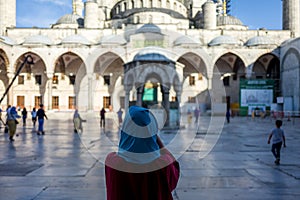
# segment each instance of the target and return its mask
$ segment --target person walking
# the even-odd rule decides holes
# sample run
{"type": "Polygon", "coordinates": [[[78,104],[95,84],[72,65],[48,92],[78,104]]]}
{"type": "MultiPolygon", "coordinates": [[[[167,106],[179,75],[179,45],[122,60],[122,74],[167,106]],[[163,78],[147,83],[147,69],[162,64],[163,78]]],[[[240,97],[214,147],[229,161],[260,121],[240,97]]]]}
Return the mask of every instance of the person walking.
{"type": "Polygon", "coordinates": [[[7,110],[7,122],[9,133],[9,139],[12,143],[14,140],[13,138],[16,132],[17,125],[18,123],[17,118],[21,118],[21,116],[17,114],[17,111],[15,106],[12,107],[7,110]]]}
{"type": "Polygon", "coordinates": [[[226,112],[226,117],[227,123],[230,123],[230,119],[231,113],[230,115],[230,111],[229,108],[226,112]]]}
{"type": "Polygon", "coordinates": [[[125,199],[136,200],[146,199],[151,200],[173,200],[172,191],[176,188],[180,174],[180,167],[178,162],[175,158],[164,146],[158,135],[158,125],[155,116],[146,108],[135,106],[131,106],[126,114],[120,133],[120,138],[118,152],[112,152],[107,155],[105,162],[105,173],[107,196],[107,200],[121,200],[125,199]]]}
{"type": "Polygon", "coordinates": [[[122,123],[122,117],[123,113],[122,108],[120,108],[117,113],[118,117],[118,119],[119,127],[122,123]]]}
{"type": "Polygon", "coordinates": [[[21,113],[22,114],[23,126],[26,126],[27,112],[26,107],[24,107],[21,113]]]}
{"type": "Polygon", "coordinates": [[[272,146],[271,151],[273,154],[276,160],[273,162],[277,165],[281,164],[280,163],[280,153],[282,145],[282,143],[284,147],[286,147],[286,143],[285,136],[283,129],[281,129],[282,124],[282,120],[276,120],[275,122],[276,128],[273,129],[269,135],[268,140],[268,144],[270,144],[272,138],[272,146]]]}
{"type": "Polygon", "coordinates": [[[100,127],[103,127],[104,129],[105,125],[105,114],[106,112],[104,108],[102,108],[100,112],[100,127]]]}
{"type": "Polygon", "coordinates": [[[35,127],[35,126],[37,119],[37,112],[35,106],[31,112],[33,126],[35,127]]]}
{"type": "Polygon", "coordinates": [[[86,121],[82,119],[78,111],[78,109],[75,109],[74,115],[73,115],[74,131],[75,133],[79,133],[80,130],[82,133],[83,129],[82,126],[82,122],[86,121]]]}
{"type": "Polygon", "coordinates": [[[194,110],[195,122],[196,123],[198,123],[200,112],[200,111],[197,106],[194,110]]]}
{"type": "Polygon", "coordinates": [[[11,108],[11,104],[10,106],[9,104],[6,110],[6,119],[4,133],[8,133],[9,132],[8,127],[7,121],[8,119],[8,113],[11,108]]]}
{"type": "Polygon", "coordinates": [[[48,121],[48,118],[45,113],[44,109],[44,105],[42,104],[40,104],[40,107],[37,112],[38,124],[38,130],[37,135],[43,134],[41,135],[44,135],[45,134],[44,129],[44,119],[45,117],[48,121]]]}

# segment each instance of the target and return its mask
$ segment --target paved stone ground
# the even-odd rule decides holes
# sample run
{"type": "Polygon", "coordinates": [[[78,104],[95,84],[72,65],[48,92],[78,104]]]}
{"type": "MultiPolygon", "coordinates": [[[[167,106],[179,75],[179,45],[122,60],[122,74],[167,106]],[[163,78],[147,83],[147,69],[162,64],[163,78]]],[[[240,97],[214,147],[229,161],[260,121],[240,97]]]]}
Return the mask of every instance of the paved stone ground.
{"type": "MultiPolygon", "coordinates": [[[[287,141],[287,147],[282,150],[281,166],[275,165],[267,140],[268,134],[275,123],[269,119],[255,119],[240,117],[232,118],[230,124],[224,123],[224,117],[202,117],[198,127],[194,124],[187,125],[183,116],[182,123],[186,128],[179,131],[166,131],[160,134],[163,140],[178,159],[181,166],[181,175],[178,186],[174,192],[174,200],[223,199],[300,199],[300,130],[299,119],[289,122],[285,119],[283,127],[286,133],[287,141]]],[[[13,143],[9,142],[8,135],[3,133],[3,127],[0,131],[0,200],[99,200],[106,199],[104,168],[103,162],[108,152],[117,150],[118,138],[118,129],[114,115],[108,114],[107,126],[105,130],[99,127],[98,113],[82,113],[83,118],[87,119],[82,133],[73,134],[72,113],[48,113],[49,120],[45,124],[46,136],[37,136],[29,119],[25,128],[20,124],[17,131],[18,135],[13,143]]]]}

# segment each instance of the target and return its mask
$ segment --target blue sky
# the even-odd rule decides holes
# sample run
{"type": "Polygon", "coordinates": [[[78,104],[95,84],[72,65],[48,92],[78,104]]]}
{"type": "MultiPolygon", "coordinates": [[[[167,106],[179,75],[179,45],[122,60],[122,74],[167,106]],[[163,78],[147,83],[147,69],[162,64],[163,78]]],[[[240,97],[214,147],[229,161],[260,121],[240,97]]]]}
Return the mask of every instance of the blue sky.
{"type": "MultiPolygon", "coordinates": [[[[282,29],[282,0],[231,0],[231,15],[232,15],[238,18],[246,25],[251,29],[257,29],[263,27],[267,29],[282,29]]],[[[17,0],[17,26],[20,27],[49,27],[57,21],[60,17],[64,15],[72,12],[72,0],[17,0]]]]}

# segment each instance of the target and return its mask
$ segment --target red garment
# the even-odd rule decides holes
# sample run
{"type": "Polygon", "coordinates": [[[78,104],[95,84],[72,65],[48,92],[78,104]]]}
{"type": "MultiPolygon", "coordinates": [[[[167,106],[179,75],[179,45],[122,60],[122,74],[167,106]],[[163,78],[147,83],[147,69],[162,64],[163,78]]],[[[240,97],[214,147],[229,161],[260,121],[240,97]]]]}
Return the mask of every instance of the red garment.
{"type": "Polygon", "coordinates": [[[175,188],[178,182],[180,169],[179,164],[169,152],[162,154],[159,158],[148,164],[141,165],[130,163],[125,160],[117,155],[117,153],[113,152],[108,155],[105,162],[106,187],[107,191],[107,200],[172,200],[173,198],[171,193],[175,188]],[[139,173],[135,173],[137,168],[137,171],[141,170],[146,172],[139,173]],[[148,171],[150,165],[152,169],[156,169],[153,171],[148,171]]]}

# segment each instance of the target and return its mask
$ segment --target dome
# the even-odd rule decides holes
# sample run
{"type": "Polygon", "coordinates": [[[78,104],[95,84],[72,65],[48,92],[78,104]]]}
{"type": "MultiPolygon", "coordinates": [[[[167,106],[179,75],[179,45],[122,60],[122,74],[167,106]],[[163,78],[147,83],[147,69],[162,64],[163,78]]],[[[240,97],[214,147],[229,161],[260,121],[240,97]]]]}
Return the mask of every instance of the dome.
{"type": "Polygon", "coordinates": [[[88,45],[92,44],[83,36],[81,35],[73,35],[69,36],[65,38],[60,42],[63,44],[77,44],[88,45]]]}
{"type": "Polygon", "coordinates": [[[211,46],[226,45],[240,45],[240,42],[236,39],[234,37],[227,35],[222,35],[220,36],[219,36],[215,38],[210,42],[209,43],[208,45],[211,46]]]}
{"type": "Polygon", "coordinates": [[[254,37],[249,39],[245,44],[247,46],[253,46],[266,45],[270,45],[275,44],[269,37],[265,36],[256,36],[254,37]]]}
{"type": "Polygon", "coordinates": [[[121,35],[108,35],[110,36],[105,36],[101,39],[100,44],[111,44],[122,45],[127,43],[127,42],[123,36],[121,35]]]}
{"type": "Polygon", "coordinates": [[[14,41],[10,38],[6,36],[0,36],[0,41],[4,43],[9,45],[13,45],[16,44],[15,41],[14,41]]]}
{"type": "Polygon", "coordinates": [[[32,35],[34,36],[29,36],[24,39],[26,40],[22,43],[23,45],[26,44],[24,45],[33,44],[49,45],[53,44],[52,43],[52,42],[50,38],[46,36],[42,35],[32,35]]]}
{"type": "Polygon", "coordinates": [[[179,37],[173,42],[174,46],[189,45],[200,45],[201,43],[193,38],[184,35],[179,37]]]}
{"type": "Polygon", "coordinates": [[[230,25],[236,25],[243,26],[243,23],[237,18],[229,15],[223,16],[224,15],[219,15],[217,18],[217,26],[230,25]]]}
{"type": "Polygon", "coordinates": [[[134,57],[133,61],[156,61],[165,62],[169,62],[172,61],[165,56],[161,54],[157,53],[149,53],[145,54],[141,53],[139,53],[134,57]]]}
{"type": "Polygon", "coordinates": [[[80,15],[74,14],[67,14],[63,16],[56,22],[56,25],[63,24],[78,24],[79,27],[83,27],[84,25],[84,20],[80,15]]]}
{"type": "Polygon", "coordinates": [[[161,34],[161,29],[157,26],[153,24],[146,24],[144,25],[138,29],[137,29],[135,33],[137,34],[140,33],[156,33],[161,34]]]}

